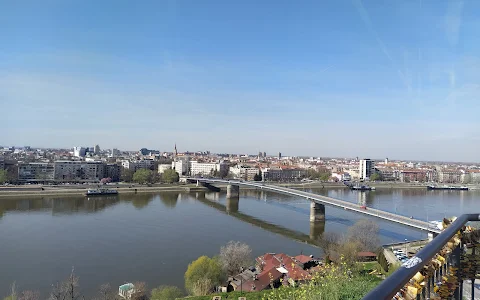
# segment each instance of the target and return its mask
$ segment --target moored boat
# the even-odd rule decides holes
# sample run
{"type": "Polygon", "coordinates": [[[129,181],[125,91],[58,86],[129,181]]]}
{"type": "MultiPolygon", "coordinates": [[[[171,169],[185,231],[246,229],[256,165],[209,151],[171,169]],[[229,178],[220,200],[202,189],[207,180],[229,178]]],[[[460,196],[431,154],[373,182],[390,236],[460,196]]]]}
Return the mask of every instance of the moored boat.
{"type": "Polygon", "coordinates": [[[428,185],[427,188],[429,190],[469,190],[469,188],[464,186],[449,186],[445,185],[441,186],[428,185]]]}
{"type": "Polygon", "coordinates": [[[118,193],[118,191],[117,190],[109,189],[88,189],[86,193],[85,192],[85,196],[94,196],[111,195],[117,195],[118,193]]]}

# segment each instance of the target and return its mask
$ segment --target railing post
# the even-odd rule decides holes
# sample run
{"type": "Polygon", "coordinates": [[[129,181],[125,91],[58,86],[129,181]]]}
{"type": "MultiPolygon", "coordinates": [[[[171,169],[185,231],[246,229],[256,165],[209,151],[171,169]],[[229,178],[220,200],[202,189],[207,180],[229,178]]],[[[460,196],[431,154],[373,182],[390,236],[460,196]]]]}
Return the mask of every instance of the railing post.
{"type": "Polygon", "coordinates": [[[460,272],[460,261],[461,247],[460,245],[454,248],[450,256],[451,266],[451,267],[456,268],[457,268],[457,272],[456,275],[458,279],[458,286],[455,291],[454,293],[454,297],[453,298],[457,300],[462,300],[460,288],[461,286],[460,281],[462,280],[458,276],[460,272]]]}
{"type": "MultiPolygon", "coordinates": [[[[471,280],[471,299],[474,300],[475,298],[475,288],[474,284],[475,282],[475,278],[474,276],[471,280]]],[[[473,244],[472,251],[472,257],[475,257],[475,244],[473,244]]]]}

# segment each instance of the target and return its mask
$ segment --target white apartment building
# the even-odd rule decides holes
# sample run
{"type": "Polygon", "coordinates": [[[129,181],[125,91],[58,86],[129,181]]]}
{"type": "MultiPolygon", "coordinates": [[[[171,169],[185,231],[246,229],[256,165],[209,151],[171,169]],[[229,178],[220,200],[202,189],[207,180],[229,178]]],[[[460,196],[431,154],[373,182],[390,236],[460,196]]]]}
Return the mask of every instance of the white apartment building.
{"type": "Polygon", "coordinates": [[[180,175],[187,175],[189,172],[189,159],[186,157],[177,160],[172,162],[172,169],[173,169],[180,175]]]}
{"type": "Polygon", "coordinates": [[[375,170],[374,163],[374,161],[370,159],[361,159],[359,163],[359,177],[362,181],[363,180],[370,178],[370,176],[374,174],[375,170]]]}
{"type": "Polygon", "coordinates": [[[144,159],[142,160],[136,160],[132,161],[128,160],[122,160],[122,166],[123,168],[135,171],[141,169],[150,169],[153,167],[154,163],[154,161],[152,160],[148,160],[144,159]]]}
{"type": "Polygon", "coordinates": [[[171,169],[172,169],[172,166],[169,164],[161,164],[159,165],[158,166],[158,174],[163,174],[166,170],[171,169]]]}
{"type": "Polygon", "coordinates": [[[85,157],[87,149],[83,147],[75,147],[73,148],[74,156],[77,157],[85,157]]]}
{"type": "Polygon", "coordinates": [[[229,171],[235,178],[239,178],[250,181],[253,180],[254,176],[259,173],[259,169],[247,166],[240,165],[236,165],[236,166],[231,167],[230,166],[229,171]]]}
{"type": "Polygon", "coordinates": [[[54,179],[62,181],[84,181],[97,182],[105,176],[105,168],[106,164],[102,162],[94,161],[96,162],[72,161],[68,161],[54,161],[54,179]]]}
{"type": "Polygon", "coordinates": [[[190,161],[190,174],[191,176],[204,175],[210,175],[214,171],[219,171],[220,169],[220,164],[216,163],[201,163],[197,161],[190,161]]]}

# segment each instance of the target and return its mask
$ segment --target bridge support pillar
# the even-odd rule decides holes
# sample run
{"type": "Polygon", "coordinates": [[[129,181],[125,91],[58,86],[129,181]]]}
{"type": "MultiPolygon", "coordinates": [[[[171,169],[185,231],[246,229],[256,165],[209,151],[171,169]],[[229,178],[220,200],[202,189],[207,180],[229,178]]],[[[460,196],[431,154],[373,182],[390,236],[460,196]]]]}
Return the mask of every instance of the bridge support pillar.
{"type": "Polygon", "coordinates": [[[431,241],[438,235],[438,233],[430,232],[428,232],[428,240],[431,241]]]}
{"type": "Polygon", "coordinates": [[[239,196],[239,186],[237,185],[233,185],[229,184],[227,187],[227,198],[238,198],[239,196]]]}
{"type": "Polygon", "coordinates": [[[196,186],[199,187],[200,185],[200,183],[197,179],[196,184],[196,186]]]}
{"type": "Polygon", "coordinates": [[[315,221],[314,222],[310,222],[310,239],[315,241],[316,240],[325,232],[325,219],[321,220],[315,221]]]}
{"type": "Polygon", "coordinates": [[[311,201],[310,208],[310,222],[315,222],[325,220],[325,206],[322,204],[317,203],[313,201],[311,201]]]}
{"type": "Polygon", "coordinates": [[[226,209],[227,213],[234,213],[238,212],[239,208],[239,199],[238,197],[234,198],[228,198],[227,196],[226,203],[226,209]]]}

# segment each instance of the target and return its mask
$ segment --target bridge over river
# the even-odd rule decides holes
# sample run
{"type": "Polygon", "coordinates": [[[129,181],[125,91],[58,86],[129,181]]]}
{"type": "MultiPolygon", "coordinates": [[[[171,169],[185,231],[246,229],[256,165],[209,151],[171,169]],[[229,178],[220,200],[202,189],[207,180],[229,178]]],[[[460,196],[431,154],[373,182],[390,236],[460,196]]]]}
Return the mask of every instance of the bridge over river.
{"type": "Polygon", "coordinates": [[[188,181],[204,185],[208,187],[214,184],[227,184],[227,198],[239,197],[239,186],[251,187],[259,189],[288,195],[300,197],[307,199],[311,201],[310,208],[310,221],[314,222],[325,218],[325,205],[335,206],[346,210],[385,220],[407,226],[422,230],[427,231],[431,237],[441,232],[436,226],[428,222],[392,213],[377,209],[361,207],[357,204],[339,199],[298,190],[260,182],[243,181],[203,178],[187,178],[188,181]]]}

